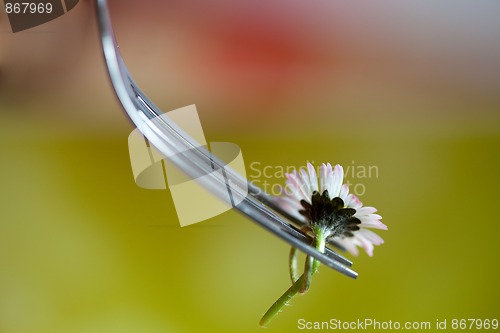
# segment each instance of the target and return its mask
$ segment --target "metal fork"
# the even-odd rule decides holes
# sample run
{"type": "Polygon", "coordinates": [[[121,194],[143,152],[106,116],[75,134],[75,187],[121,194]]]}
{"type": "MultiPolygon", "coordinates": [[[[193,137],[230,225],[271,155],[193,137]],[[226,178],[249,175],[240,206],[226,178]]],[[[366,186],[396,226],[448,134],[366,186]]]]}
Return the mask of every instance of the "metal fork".
{"type": "Polygon", "coordinates": [[[239,174],[198,143],[171,120],[153,104],[139,88],[128,71],[120,54],[113,30],[106,0],[96,0],[96,9],[103,52],[111,82],[118,99],[128,116],[134,124],[149,141],[175,165],[193,179],[203,179],[200,184],[214,195],[224,200],[229,196],[232,207],[257,223],[292,246],[317,259],[327,266],[352,278],[356,278],[358,274],[347,266],[351,266],[352,262],[329,248],[323,254],[311,246],[312,238],[300,232],[291,222],[301,223],[274,204],[269,195],[239,174]]]}

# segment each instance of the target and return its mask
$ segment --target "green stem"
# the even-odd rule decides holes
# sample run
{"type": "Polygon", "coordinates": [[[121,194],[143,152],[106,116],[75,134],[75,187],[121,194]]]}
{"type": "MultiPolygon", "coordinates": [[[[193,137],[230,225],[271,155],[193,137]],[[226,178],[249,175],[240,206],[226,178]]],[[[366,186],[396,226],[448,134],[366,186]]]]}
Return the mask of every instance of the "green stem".
{"type": "MultiPolygon", "coordinates": [[[[289,258],[289,270],[291,282],[293,284],[297,281],[299,277],[297,263],[298,251],[296,248],[292,247],[290,251],[289,258]]],[[[305,235],[307,235],[308,230],[310,230],[310,229],[309,225],[305,225],[300,228],[300,232],[304,234],[305,235]]]]}
{"type": "MultiPolygon", "coordinates": [[[[307,256],[305,264],[304,273],[304,279],[303,284],[299,292],[303,294],[307,292],[310,286],[312,280],[312,276],[318,269],[320,265],[319,261],[313,257],[307,256]]],[[[323,253],[325,250],[325,240],[324,233],[321,229],[316,227],[314,230],[315,235],[314,242],[314,247],[319,251],[323,253]]]]}
{"type": "MultiPolygon", "coordinates": [[[[269,308],[260,321],[260,326],[264,327],[268,325],[271,321],[281,310],[286,304],[287,306],[289,302],[303,287],[304,283],[306,283],[306,272],[303,273],[281,297],[269,308]]],[[[325,248],[325,242],[324,233],[320,230],[315,230],[315,240],[314,244],[316,249],[321,252],[324,252],[325,248]]],[[[320,263],[318,260],[313,260],[310,268],[311,276],[319,269],[320,263]]],[[[309,285],[310,283],[310,277],[309,279],[309,285]]]]}
{"type": "Polygon", "coordinates": [[[310,286],[312,279],[313,271],[313,267],[316,261],[313,257],[307,256],[305,261],[304,276],[303,283],[300,290],[299,291],[300,294],[305,294],[308,290],[310,286]]]}
{"type": "Polygon", "coordinates": [[[268,325],[270,322],[293,297],[298,293],[302,286],[304,279],[304,275],[301,275],[300,277],[285,293],[269,308],[260,321],[260,326],[264,327],[268,325]]]}
{"type": "Polygon", "coordinates": [[[297,257],[298,251],[296,248],[292,247],[291,248],[289,256],[289,270],[291,282],[293,284],[298,280],[299,276],[297,270],[298,270],[297,261],[297,257]]]}

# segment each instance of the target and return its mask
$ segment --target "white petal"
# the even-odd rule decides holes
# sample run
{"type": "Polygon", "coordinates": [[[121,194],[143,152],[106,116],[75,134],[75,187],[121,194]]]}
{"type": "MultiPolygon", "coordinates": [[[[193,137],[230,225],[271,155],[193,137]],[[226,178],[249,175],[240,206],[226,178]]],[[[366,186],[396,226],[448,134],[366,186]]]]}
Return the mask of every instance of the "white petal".
{"type": "Polygon", "coordinates": [[[335,240],[342,246],[350,253],[354,256],[358,256],[359,252],[356,246],[359,242],[353,237],[344,237],[346,238],[335,237],[335,240]]]}
{"type": "Polygon", "coordinates": [[[362,223],[358,225],[362,228],[371,228],[383,230],[388,230],[388,227],[384,224],[381,222],[377,220],[367,221],[362,220],[364,219],[360,219],[360,220],[362,223]]]}
{"type": "Polygon", "coordinates": [[[298,201],[291,197],[284,196],[282,197],[274,197],[281,200],[279,200],[280,202],[278,203],[282,203],[287,205],[295,210],[302,210],[303,208],[299,201],[298,201]]]}
{"type": "Polygon", "coordinates": [[[304,191],[303,188],[302,182],[300,181],[298,176],[296,172],[292,172],[292,173],[286,175],[287,179],[286,183],[287,187],[290,191],[289,192],[300,202],[301,200],[305,200],[310,203],[310,197],[307,196],[304,191]]]}
{"type": "Polygon", "coordinates": [[[361,234],[358,233],[354,235],[359,241],[361,246],[366,252],[370,257],[373,256],[373,251],[374,247],[371,241],[370,241],[361,234]]]}
{"type": "Polygon", "coordinates": [[[314,191],[318,191],[318,180],[317,175],[315,169],[311,163],[307,163],[307,167],[309,172],[309,180],[311,185],[311,189],[314,193],[314,191]]]}
{"type": "Polygon", "coordinates": [[[320,188],[320,194],[322,194],[327,188],[326,189],[327,179],[327,166],[323,163],[320,167],[320,178],[319,182],[320,188]]]}
{"type": "Polygon", "coordinates": [[[344,202],[345,206],[349,208],[353,208],[357,210],[362,207],[362,203],[355,195],[351,194],[350,193],[347,197],[346,201],[344,202]]]}
{"type": "Polygon", "coordinates": [[[343,184],[345,185],[342,185],[341,190],[339,196],[344,202],[344,205],[347,199],[347,197],[349,193],[349,189],[347,184],[343,184]]]}
{"type": "Polygon", "coordinates": [[[331,188],[329,192],[331,198],[338,197],[340,193],[342,185],[344,174],[343,167],[338,164],[337,164],[334,169],[332,173],[332,178],[331,185],[330,183],[331,188]]]}
{"type": "Polygon", "coordinates": [[[333,174],[332,167],[330,163],[328,163],[326,169],[326,174],[327,172],[325,183],[325,190],[329,190],[328,191],[330,198],[332,198],[335,196],[332,196],[333,174]]]}
{"type": "Polygon", "coordinates": [[[366,215],[374,213],[378,210],[377,209],[373,207],[365,206],[366,207],[362,207],[357,210],[357,214],[362,215],[366,215]]]}
{"type": "Polygon", "coordinates": [[[312,197],[312,191],[309,176],[305,169],[300,169],[299,174],[300,180],[302,183],[302,187],[307,197],[312,197]]]}
{"type": "Polygon", "coordinates": [[[284,188],[283,192],[286,197],[288,197],[292,198],[298,202],[300,202],[300,197],[296,190],[294,189],[296,188],[287,181],[284,188]]]}
{"type": "Polygon", "coordinates": [[[375,245],[380,245],[384,243],[383,239],[377,234],[367,229],[360,229],[357,233],[361,234],[363,237],[375,245]]]}
{"type": "Polygon", "coordinates": [[[373,256],[374,245],[379,245],[383,243],[383,239],[375,233],[369,230],[363,228],[353,233],[354,237],[337,237],[333,238],[342,246],[345,247],[348,252],[355,256],[357,256],[359,252],[356,246],[362,247],[366,252],[369,256],[373,256]]]}
{"type": "Polygon", "coordinates": [[[271,200],[288,213],[299,220],[305,223],[306,223],[306,219],[303,215],[299,213],[299,210],[303,209],[301,206],[297,208],[297,201],[288,197],[275,197],[271,200]]]}

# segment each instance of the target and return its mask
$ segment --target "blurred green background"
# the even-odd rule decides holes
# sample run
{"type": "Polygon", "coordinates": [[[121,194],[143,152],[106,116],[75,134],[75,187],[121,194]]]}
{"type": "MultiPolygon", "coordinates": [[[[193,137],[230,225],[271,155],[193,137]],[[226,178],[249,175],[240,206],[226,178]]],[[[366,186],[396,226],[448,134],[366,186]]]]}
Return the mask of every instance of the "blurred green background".
{"type": "MultiPolygon", "coordinates": [[[[249,178],[257,182],[282,183],[283,178],[258,176],[254,166],[302,166],[308,161],[378,167],[378,177],[348,180],[367,187],[361,201],[378,208],[390,230],[379,232],[386,244],[376,248],[372,259],[363,253],[353,261],[360,278],[354,281],[324,267],[315,277],[310,292],[293,300],[291,305],[272,322],[268,331],[294,332],[300,318],[310,321],[373,319],[380,321],[449,321],[454,318],[499,318],[499,219],[497,215],[500,153],[500,86],[499,3],[484,1],[436,1],[431,4],[390,1],[374,3],[281,1],[265,4],[246,1],[192,1],[165,3],[153,0],[126,4],[111,0],[110,8],[120,46],[129,69],[143,90],[165,111],[196,103],[208,141],[229,141],[241,146],[249,178]]],[[[31,30],[12,34],[4,12],[0,17],[0,333],[63,332],[259,332],[258,319],[289,285],[287,270],[288,246],[236,212],[228,212],[199,224],[180,229],[169,191],[146,191],[134,185],[126,140],[133,128],[114,98],[101,57],[93,9],[90,2],[84,1],[61,18],[31,30]]]]}

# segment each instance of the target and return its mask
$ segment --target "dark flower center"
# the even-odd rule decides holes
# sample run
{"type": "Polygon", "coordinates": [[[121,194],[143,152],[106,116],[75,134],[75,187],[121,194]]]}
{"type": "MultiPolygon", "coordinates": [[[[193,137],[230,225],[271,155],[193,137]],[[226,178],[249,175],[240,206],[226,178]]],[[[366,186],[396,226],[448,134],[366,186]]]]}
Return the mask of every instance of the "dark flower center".
{"type": "Polygon", "coordinates": [[[356,212],[356,210],[352,208],[344,208],[344,203],[342,199],[338,197],[330,199],[328,191],[326,189],[321,196],[316,190],[312,196],[310,204],[304,200],[301,200],[301,205],[305,209],[298,211],[307,218],[311,226],[316,226],[330,233],[329,237],[340,236],[352,237],[353,233],[351,232],[361,229],[358,225],[362,222],[353,216],[356,212]]]}

